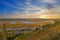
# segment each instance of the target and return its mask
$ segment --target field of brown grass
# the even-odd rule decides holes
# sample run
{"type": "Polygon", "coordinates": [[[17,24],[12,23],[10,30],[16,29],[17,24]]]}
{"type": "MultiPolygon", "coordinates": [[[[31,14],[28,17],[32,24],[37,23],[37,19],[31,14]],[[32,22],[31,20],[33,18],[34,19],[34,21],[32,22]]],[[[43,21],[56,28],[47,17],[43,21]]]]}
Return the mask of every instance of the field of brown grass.
{"type": "MultiPolygon", "coordinates": [[[[16,23],[12,24],[10,23],[11,21],[5,21],[5,22],[3,22],[2,24],[0,24],[0,27],[2,29],[2,32],[0,32],[0,40],[60,40],[60,20],[40,20],[39,22],[38,20],[28,20],[29,22],[38,22],[38,23],[35,24],[25,24],[25,23],[19,22],[18,21],[16,23]],[[6,28],[13,28],[14,29],[14,28],[20,28],[23,27],[23,28],[27,28],[27,29],[24,29],[22,31],[24,31],[23,33],[20,33],[21,31],[18,30],[18,31],[15,30],[12,30],[10,31],[11,33],[8,33],[8,30],[6,30],[6,28]],[[26,30],[28,30],[29,29],[29,27],[35,27],[31,29],[34,29],[32,32],[28,32],[26,30]],[[18,32],[18,34],[15,34],[15,32],[18,32]],[[34,28],[35,28],[35,29],[34,28]]],[[[26,20],[27,21],[27,20],[26,20]]]]}

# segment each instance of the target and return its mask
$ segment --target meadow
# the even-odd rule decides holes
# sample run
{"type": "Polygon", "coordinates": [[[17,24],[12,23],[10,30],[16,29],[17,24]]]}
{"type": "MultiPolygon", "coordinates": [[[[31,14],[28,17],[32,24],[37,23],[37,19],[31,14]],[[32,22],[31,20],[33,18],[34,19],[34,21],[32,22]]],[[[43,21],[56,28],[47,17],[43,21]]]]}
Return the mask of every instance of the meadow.
{"type": "Polygon", "coordinates": [[[44,20],[38,19],[40,20],[33,19],[35,20],[26,20],[20,21],[22,20],[18,21],[18,20],[13,22],[13,21],[8,20],[7,22],[7,20],[3,21],[5,20],[1,21],[0,22],[0,40],[60,40],[60,20],[44,20]]]}

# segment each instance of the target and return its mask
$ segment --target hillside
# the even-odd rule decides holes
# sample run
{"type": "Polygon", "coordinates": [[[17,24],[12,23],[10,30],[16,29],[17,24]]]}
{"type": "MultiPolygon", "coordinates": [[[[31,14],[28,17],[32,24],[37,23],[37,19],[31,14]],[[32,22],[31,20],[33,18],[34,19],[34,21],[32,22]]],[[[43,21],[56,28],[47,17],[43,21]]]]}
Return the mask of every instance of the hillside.
{"type": "Polygon", "coordinates": [[[60,40],[60,24],[57,23],[56,26],[52,27],[53,28],[46,29],[39,33],[34,34],[29,37],[28,37],[24,40],[60,40]]]}

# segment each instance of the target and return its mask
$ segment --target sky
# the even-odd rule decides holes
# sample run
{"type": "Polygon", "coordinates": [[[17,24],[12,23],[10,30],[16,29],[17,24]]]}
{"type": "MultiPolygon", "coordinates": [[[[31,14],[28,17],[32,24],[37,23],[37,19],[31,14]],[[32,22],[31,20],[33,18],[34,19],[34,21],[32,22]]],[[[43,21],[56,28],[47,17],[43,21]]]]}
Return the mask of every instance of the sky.
{"type": "Polygon", "coordinates": [[[60,0],[0,0],[0,18],[38,18],[42,16],[40,15],[48,15],[46,14],[52,15],[52,14],[59,17],[60,13],[60,0]]]}

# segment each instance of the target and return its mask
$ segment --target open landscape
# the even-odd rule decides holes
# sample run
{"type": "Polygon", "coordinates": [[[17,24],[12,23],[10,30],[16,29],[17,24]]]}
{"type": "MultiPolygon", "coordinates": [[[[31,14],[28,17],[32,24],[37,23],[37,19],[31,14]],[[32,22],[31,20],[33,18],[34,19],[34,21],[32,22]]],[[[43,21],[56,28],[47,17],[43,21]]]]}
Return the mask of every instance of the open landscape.
{"type": "Polygon", "coordinates": [[[8,20],[4,19],[6,20],[1,19],[0,22],[0,40],[60,40],[60,20],[58,19],[13,19],[15,20],[11,19],[6,19],[8,20]]]}
{"type": "Polygon", "coordinates": [[[60,40],[60,0],[0,0],[0,40],[60,40]]]}

